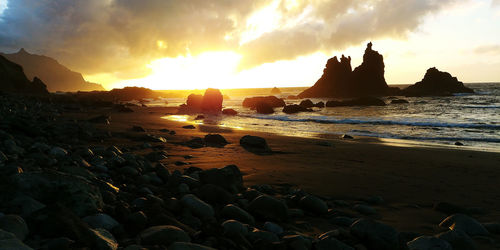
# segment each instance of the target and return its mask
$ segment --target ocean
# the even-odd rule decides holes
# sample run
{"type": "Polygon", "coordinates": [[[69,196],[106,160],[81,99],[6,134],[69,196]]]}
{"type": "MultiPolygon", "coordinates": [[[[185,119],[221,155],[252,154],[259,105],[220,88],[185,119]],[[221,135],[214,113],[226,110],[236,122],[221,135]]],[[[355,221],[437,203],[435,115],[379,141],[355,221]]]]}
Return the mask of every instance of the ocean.
{"type": "MultiPolygon", "coordinates": [[[[473,89],[477,93],[442,97],[399,97],[408,101],[408,104],[390,104],[392,98],[388,97],[383,99],[388,105],[372,107],[337,107],[313,108],[315,112],[306,112],[295,114],[286,114],[281,112],[281,108],[276,108],[274,114],[268,115],[257,114],[255,111],[242,107],[241,103],[245,97],[270,95],[270,89],[255,89],[247,91],[228,90],[222,92],[229,96],[230,100],[224,100],[223,107],[238,110],[238,115],[234,117],[226,116],[209,116],[204,120],[194,121],[194,116],[166,116],[165,119],[178,120],[217,125],[229,128],[250,130],[267,132],[290,136],[325,138],[340,136],[346,134],[353,136],[374,137],[386,142],[398,142],[411,145],[428,145],[455,146],[456,141],[462,143],[464,148],[489,151],[500,151],[500,83],[476,83],[465,85],[473,89]]],[[[164,105],[167,100],[169,106],[177,106],[185,102],[185,98],[167,98],[150,102],[151,105],[164,105]]],[[[281,88],[282,94],[276,96],[284,98],[300,93],[304,88],[281,88]]],[[[286,99],[286,104],[298,104],[302,100],[292,100],[286,99]]],[[[312,98],[312,102],[327,101],[331,99],[320,99],[312,98]]]]}

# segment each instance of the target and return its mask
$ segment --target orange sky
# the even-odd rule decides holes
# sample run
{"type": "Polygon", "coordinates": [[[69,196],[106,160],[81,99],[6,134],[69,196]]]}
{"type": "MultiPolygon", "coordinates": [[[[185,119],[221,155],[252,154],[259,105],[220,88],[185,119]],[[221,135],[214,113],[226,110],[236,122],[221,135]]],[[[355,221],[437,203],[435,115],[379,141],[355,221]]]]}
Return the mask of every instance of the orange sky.
{"type": "Polygon", "coordinates": [[[81,72],[87,80],[103,84],[107,88],[130,86],[142,86],[155,89],[200,89],[208,87],[235,88],[284,86],[310,86],[320,77],[327,59],[335,55],[347,54],[352,57],[353,68],[360,64],[365,45],[369,41],[374,41],[374,49],[384,55],[388,84],[411,84],[421,79],[426,69],[434,66],[451,73],[465,82],[500,81],[500,12],[500,4],[495,0],[364,0],[242,0],[238,1],[172,0],[155,0],[135,1],[101,0],[75,1],[52,0],[41,3],[35,0],[0,0],[0,51],[15,51],[22,47],[39,54],[44,54],[55,58],[72,69],[81,72]]]}

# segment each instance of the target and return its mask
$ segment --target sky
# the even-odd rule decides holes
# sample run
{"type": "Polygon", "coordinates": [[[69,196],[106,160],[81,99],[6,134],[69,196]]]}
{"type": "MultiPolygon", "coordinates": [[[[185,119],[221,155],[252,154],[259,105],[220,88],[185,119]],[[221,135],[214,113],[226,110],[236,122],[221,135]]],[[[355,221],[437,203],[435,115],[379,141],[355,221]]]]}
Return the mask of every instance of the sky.
{"type": "Polygon", "coordinates": [[[500,0],[241,0],[70,0],[0,0],[0,52],[13,52],[25,47],[28,52],[53,57],[74,71],[81,72],[86,80],[103,84],[106,89],[128,86],[140,86],[155,89],[201,89],[209,87],[228,88],[311,86],[321,75],[328,58],[344,54],[351,56],[353,68],[359,65],[367,42],[372,41],[375,49],[384,56],[386,79],[389,84],[411,84],[421,80],[427,68],[434,67],[451,73],[464,82],[500,82],[500,0]]]}

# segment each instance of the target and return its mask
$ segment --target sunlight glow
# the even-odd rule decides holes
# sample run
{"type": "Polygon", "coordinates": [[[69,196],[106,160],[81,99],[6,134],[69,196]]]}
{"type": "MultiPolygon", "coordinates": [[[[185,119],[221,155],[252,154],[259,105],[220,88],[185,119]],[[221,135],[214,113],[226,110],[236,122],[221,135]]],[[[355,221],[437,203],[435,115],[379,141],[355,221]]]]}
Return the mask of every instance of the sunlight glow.
{"type": "Polygon", "coordinates": [[[280,1],[276,0],[270,4],[262,9],[254,13],[247,19],[246,26],[246,32],[241,33],[240,40],[240,45],[256,39],[265,33],[271,31],[275,29],[279,26],[279,22],[281,18],[281,13],[276,9],[279,7],[280,1]]]}

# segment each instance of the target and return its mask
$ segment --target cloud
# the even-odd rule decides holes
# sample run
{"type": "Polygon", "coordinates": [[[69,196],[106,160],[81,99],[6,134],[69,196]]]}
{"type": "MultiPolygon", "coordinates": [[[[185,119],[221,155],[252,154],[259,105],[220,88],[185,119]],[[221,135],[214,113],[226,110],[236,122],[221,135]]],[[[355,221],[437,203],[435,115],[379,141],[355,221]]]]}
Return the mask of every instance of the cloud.
{"type": "Polygon", "coordinates": [[[9,0],[0,22],[0,50],[16,50],[23,46],[31,51],[55,57],[69,67],[87,74],[110,73],[122,79],[141,77],[149,73],[146,64],[155,59],[190,54],[194,55],[210,50],[232,50],[241,53],[243,57],[240,68],[249,68],[268,62],[291,59],[318,51],[338,50],[371,39],[394,37],[401,38],[417,28],[425,16],[440,10],[453,1],[449,0],[330,0],[214,0],[210,1],[202,0],[94,0],[78,1],[56,0],[9,0]],[[249,22],[256,13],[271,6],[271,16],[275,22],[270,30],[266,23],[255,25],[249,22]],[[257,36],[247,41],[242,40],[243,35],[256,29],[257,36]]]}
{"type": "Polygon", "coordinates": [[[500,54],[500,44],[495,44],[491,45],[485,45],[479,46],[474,49],[474,53],[479,54],[500,54]]]}

